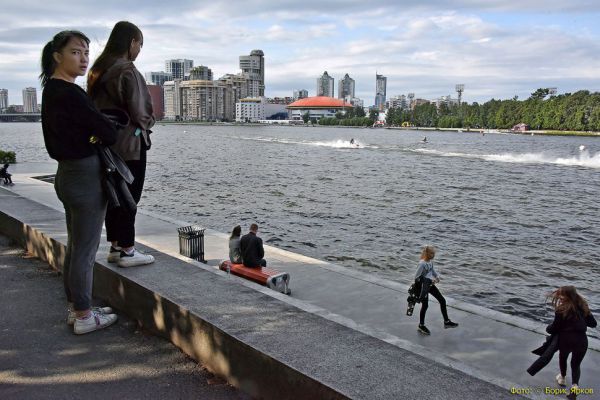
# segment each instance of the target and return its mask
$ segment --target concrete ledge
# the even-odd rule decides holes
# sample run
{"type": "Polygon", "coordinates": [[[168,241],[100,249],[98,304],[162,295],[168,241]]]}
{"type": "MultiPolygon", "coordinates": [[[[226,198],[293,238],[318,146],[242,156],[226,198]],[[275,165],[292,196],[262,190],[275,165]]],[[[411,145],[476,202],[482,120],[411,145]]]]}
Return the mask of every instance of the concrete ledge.
{"type": "MultiPolygon", "coordinates": [[[[146,328],[170,340],[193,358],[207,365],[211,371],[224,377],[232,384],[255,397],[271,399],[340,399],[345,398],[368,399],[411,398],[416,399],[514,399],[508,389],[494,385],[298,308],[248,287],[150,248],[143,248],[155,256],[156,263],[146,267],[119,269],[105,262],[106,248],[101,248],[95,267],[94,294],[135,319],[146,328]]],[[[57,269],[61,268],[66,240],[63,214],[1,188],[0,232],[16,240],[30,252],[47,261],[57,269]]]]}

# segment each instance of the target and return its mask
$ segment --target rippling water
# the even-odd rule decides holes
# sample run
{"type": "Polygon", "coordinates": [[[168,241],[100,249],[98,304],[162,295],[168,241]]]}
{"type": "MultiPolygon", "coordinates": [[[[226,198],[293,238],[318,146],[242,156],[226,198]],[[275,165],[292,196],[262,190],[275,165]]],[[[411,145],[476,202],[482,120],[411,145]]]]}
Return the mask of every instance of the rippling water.
{"type": "MultiPolygon", "coordinates": [[[[509,313],[544,321],[551,314],[544,305],[545,294],[560,285],[573,284],[586,296],[595,312],[599,313],[600,243],[600,138],[556,137],[463,133],[451,133],[342,128],[199,126],[169,125],[155,127],[145,190],[142,207],[224,232],[241,222],[245,232],[250,223],[257,222],[266,243],[407,283],[412,279],[421,245],[429,243],[437,247],[436,265],[442,276],[441,290],[452,297],[509,313]],[[360,148],[350,148],[348,141],[352,137],[359,141],[360,148]],[[420,142],[425,134],[429,143],[420,142]]],[[[39,124],[0,124],[0,142],[4,149],[16,150],[20,161],[46,160],[39,124]]]]}

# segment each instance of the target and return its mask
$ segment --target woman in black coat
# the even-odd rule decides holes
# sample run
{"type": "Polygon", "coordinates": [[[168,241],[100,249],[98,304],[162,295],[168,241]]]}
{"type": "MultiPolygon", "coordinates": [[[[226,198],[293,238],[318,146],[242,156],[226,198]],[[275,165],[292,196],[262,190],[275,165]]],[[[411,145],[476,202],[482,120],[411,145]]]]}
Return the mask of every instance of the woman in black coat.
{"type": "Polygon", "coordinates": [[[578,387],[580,375],[581,375],[580,366],[588,347],[588,342],[586,333],[587,327],[596,327],[597,323],[589,308],[585,299],[577,293],[575,287],[571,286],[562,286],[550,295],[551,302],[555,310],[555,315],[554,320],[545,330],[551,334],[558,334],[559,348],[559,362],[560,372],[556,377],[557,383],[561,386],[566,386],[566,380],[567,358],[571,353],[571,362],[572,386],[576,388],[578,387]]]}

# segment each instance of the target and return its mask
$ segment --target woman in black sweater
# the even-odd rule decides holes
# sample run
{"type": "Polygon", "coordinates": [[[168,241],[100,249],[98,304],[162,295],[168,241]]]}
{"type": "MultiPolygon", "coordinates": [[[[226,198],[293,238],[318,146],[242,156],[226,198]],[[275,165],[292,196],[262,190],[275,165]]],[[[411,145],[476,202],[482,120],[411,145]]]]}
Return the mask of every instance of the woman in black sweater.
{"type": "Polygon", "coordinates": [[[575,287],[571,286],[562,286],[550,295],[551,302],[555,310],[555,315],[554,320],[545,330],[551,334],[558,334],[559,340],[559,360],[560,374],[556,376],[557,383],[561,386],[566,386],[566,380],[567,358],[571,354],[571,363],[572,385],[576,388],[578,387],[580,375],[580,366],[588,347],[588,342],[586,333],[587,327],[596,327],[597,323],[590,311],[589,307],[585,299],[577,293],[575,287]]]}
{"type": "Polygon", "coordinates": [[[83,334],[109,326],[118,319],[109,307],[92,308],[91,303],[94,264],[106,211],[106,202],[101,183],[102,173],[98,155],[93,141],[100,141],[107,146],[116,142],[116,132],[111,122],[97,110],[87,95],[75,82],[76,77],[85,75],[89,60],[88,38],[79,31],[61,31],[45,45],[42,55],[42,72],[40,77],[43,88],[42,103],[42,126],[45,144],[50,157],[59,161],[55,179],[55,190],[65,209],[68,239],[63,269],[64,285],[69,307],[68,323],[74,325],[74,333],[83,334]]]}

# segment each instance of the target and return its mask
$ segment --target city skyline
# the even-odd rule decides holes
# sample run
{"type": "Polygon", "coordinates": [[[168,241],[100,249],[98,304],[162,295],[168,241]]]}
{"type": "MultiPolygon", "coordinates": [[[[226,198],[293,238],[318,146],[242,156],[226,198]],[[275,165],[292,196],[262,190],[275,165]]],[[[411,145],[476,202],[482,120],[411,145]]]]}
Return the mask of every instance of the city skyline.
{"type": "Polygon", "coordinates": [[[164,70],[164,61],[170,59],[192,59],[196,65],[205,65],[212,69],[215,79],[237,70],[237,58],[255,48],[265,52],[265,96],[270,97],[291,96],[295,89],[308,87],[310,96],[316,78],[326,71],[337,80],[347,73],[356,81],[356,97],[364,99],[366,105],[374,105],[375,87],[373,76],[376,71],[387,77],[387,96],[393,96],[414,92],[418,97],[431,99],[454,93],[455,84],[464,83],[467,88],[463,96],[465,102],[483,102],[493,98],[527,98],[537,87],[558,87],[559,94],[579,90],[600,91],[600,79],[595,67],[600,59],[600,29],[595,22],[600,12],[600,3],[584,0],[568,2],[530,0],[517,2],[458,0],[449,7],[435,0],[381,6],[352,1],[325,3],[309,1],[301,7],[292,1],[270,2],[255,0],[238,7],[230,2],[215,2],[200,7],[188,1],[173,1],[167,9],[156,2],[119,2],[107,0],[102,10],[95,6],[58,1],[51,4],[35,4],[35,14],[29,1],[4,5],[0,21],[0,87],[9,90],[9,104],[21,104],[21,91],[27,87],[38,87],[39,59],[42,46],[58,31],[64,29],[80,29],[91,38],[91,60],[96,59],[115,21],[126,19],[136,23],[144,33],[144,48],[135,64],[142,73],[164,70]]]}

